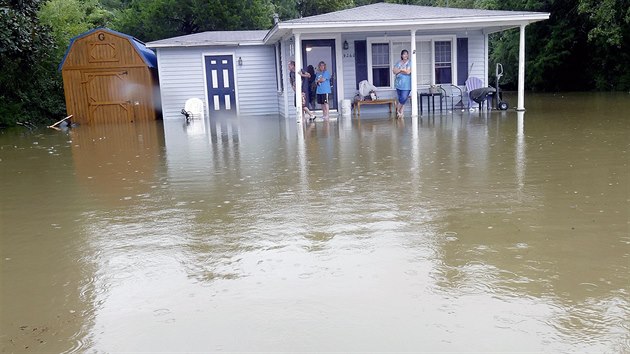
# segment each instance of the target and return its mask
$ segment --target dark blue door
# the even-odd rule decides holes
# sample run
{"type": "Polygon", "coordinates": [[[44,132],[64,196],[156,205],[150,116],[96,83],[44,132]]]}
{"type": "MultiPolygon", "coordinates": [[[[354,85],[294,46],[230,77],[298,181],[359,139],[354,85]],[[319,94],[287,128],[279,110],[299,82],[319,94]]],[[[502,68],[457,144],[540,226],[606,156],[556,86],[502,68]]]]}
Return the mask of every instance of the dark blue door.
{"type": "Polygon", "coordinates": [[[235,91],[233,57],[230,55],[219,55],[215,56],[205,56],[205,70],[208,96],[207,99],[210,117],[229,115],[236,115],[236,106],[235,91]]]}

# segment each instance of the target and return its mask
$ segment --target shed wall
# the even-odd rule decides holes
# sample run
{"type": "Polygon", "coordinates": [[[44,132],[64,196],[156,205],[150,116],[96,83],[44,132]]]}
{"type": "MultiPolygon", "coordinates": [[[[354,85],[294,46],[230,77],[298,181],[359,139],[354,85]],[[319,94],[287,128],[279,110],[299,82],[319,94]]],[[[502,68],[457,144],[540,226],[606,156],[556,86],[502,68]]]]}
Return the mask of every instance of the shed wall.
{"type": "Polygon", "coordinates": [[[63,63],[62,72],[67,111],[68,115],[73,115],[73,121],[81,124],[102,123],[113,123],[154,120],[159,118],[159,103],[157,71],[148,67],[134,46],[125,38],[105,30],[98,30],[90,34],[74,40],[63,63]]]}
{"type": "Polygon", "coordinates": [[[128,39],[109,32],[105,30],[100,30],[86,36],[75,40],[66,58],[62,69],[102,68],[121,67],[146,67],[146,64],[128,39]]]}

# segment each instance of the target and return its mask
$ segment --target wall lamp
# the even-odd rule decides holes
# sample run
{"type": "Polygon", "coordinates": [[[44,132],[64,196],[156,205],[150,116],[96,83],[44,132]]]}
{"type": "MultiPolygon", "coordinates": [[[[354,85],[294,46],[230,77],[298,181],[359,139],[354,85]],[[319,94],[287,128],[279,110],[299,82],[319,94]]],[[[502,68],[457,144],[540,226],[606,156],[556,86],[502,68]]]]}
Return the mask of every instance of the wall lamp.
{"type": "Polygon", "coordinates": [[[242,57],[239,57],[237,63],[238,61],[238,65],[241,66],[243,65],[243,62],[242,57]]]}
{"type": "Polygon", "coordinates": [[[347,41],[348,40],[344,40],[343,44],[343,48],[344,50],[348,50],[349,49],[349,45],[347,41]]]}

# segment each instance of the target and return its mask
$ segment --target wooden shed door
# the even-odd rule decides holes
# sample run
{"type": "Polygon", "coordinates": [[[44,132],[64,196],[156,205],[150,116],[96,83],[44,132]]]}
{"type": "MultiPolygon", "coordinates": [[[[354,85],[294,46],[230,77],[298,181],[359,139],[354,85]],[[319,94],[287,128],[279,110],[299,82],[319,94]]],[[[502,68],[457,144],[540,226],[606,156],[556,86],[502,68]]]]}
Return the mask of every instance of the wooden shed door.
{"type": "Polygon", "coordinates": [[[207,99],[210,117],[221,115],[236,115],[236,107],[233,57],[230,55],[219,55],[217,56],[205,56],[205,71],[207,86],[207,99]]]}
{"type": "Polygon", "coordinates": [[[134,117],[133,106],[128,97],[127,92],[133,88],[128,81],[128,74],[126,70],[117,71],[99,72],[83,73],[83,84],[85,88],[88,102],[88,123],[101,122],[132,122],[134,117]]]}

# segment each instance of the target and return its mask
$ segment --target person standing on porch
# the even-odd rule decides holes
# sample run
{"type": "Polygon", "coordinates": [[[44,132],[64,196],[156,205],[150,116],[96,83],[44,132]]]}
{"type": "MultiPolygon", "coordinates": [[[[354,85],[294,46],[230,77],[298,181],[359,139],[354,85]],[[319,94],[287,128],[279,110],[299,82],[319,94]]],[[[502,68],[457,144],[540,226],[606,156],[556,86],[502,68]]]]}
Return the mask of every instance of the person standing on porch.
{"type": "Polygon", "coordinates": [[[408,99],[411,91],[411,64],[409,60],[409,54],[407,50],[401,50],[401,60],[395,64],[392,70],[396,76],[395,81],[395,87],[397,91],[397,96],[398,100],[397,107],[397,118],[404,118],[404,106],[408,99]]]}
{"type": "MultiPolygon", "coordinates": [[[[303,114],[307,114],[310,120],[313,120],[317,117],[308,109],[308,85],[310,74],[304,71],[305,70],[300,70],[299,74],[302,78],[301,82],[302,82],[301,88],[302,108],[303,114]]],[[[295,61],[288,62],[289,74],[290,83],[294,91],[296,91],[295,82],[295,61]]],[[[295,98],[294,99],[294,105],[296,105],[295,98]]]]}
{"type": "Polygon", "coordinates": [[[314,65],[308,65],[307,68],[307,72],[311,75],[308,81],[309,89],[309,98],[308,96],[309,109],[314,109],[315,105],[316,97],[316,91],[317,85],[315,82],[316,77],[315,70],[313,66],[314,65]]]}
{"type": "Polygon", "coordinates": [[[323,113],[323,117],[325,120],[329,119],[329,102],[328,104],[329,94],[332,92],[330,82],[331,75],[326,69],[326,64],[324,61],[320,61],[318,66],[319,70],[316,78],[317,86],[317,101],[322,107],[323,113]]]}

